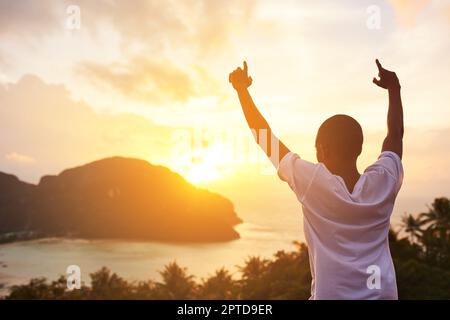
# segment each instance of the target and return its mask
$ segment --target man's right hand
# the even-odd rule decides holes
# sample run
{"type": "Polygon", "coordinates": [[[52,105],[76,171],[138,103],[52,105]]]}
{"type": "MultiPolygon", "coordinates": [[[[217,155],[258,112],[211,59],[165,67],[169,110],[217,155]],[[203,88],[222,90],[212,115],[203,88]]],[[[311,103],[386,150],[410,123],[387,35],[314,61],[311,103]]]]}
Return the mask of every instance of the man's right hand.
{"type": "Polygon", "coordinates": [[[379,75],[378,73],[380,79],[373,78],[373,83],[382,88],[390,90],[400,89],[400,85],[399,80],[397,76],[394,72],[384,69],[378,59],[376,59],[376,63],[379,71],[379,75]]]}

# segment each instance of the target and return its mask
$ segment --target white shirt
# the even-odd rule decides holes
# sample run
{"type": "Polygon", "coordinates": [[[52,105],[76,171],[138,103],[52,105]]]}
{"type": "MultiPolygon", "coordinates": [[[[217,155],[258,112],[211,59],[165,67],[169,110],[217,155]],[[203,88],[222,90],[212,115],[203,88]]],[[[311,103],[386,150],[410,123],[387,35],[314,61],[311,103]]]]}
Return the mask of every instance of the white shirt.
{"type": "Polygon", "coordinates": [[[393,152],[387,151],[381,153],[377,161],[367,168],[355,185],[352,193],[349,192],[342,178],[331,173],[322,163],[314,164],[301,159],[297,154],[289,153],[281,160],[278,169],[278,174],[282,180],[286,181],[295,193],[303,208],[304,230],[306,241],[308,245],[312,279],[311,291],[312,295],[310,299],[398,299],[395,272],[389,248],[388,237],[391,216],[396,196],[402,184],[403,174],[401,159],[393,152]]]}

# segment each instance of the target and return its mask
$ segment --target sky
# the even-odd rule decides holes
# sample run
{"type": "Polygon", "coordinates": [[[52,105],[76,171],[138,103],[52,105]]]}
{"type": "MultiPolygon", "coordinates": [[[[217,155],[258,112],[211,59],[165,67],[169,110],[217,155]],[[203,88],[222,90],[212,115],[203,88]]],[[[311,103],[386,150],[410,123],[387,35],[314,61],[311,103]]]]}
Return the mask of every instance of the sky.
{"type": "Polygon", "coordinates": [[[265,176],[275,174],[252,142],[235,94],[228,81],[228,74],[246,60],[254,83],[250,89],[255,101],[274,129],[289,147],[307,160],[315,161],[314,138],[318,127],[327,118],[339,112],[356,117],[364,129],[365,145],[357,167],[361,171],[377,158],[386,130],[387,93],[370,82],[377,72],[374,60],[378,57],[385,68],[396,71],[401,81],[405,115],[404,187],[400,195],[401,210],[412,210],[438,196],[449,196],[450,182],[448,142],[450,138],[450,40],[450,0],[342,0],[303,0],[291,1],[257,0],[113,1],[0,0],[0,171],[15,174],[22,180],[37,183],[43,174],[56,174],[64,169],[102,158],[117,155],[141,158],[170,167],[194,183],[233,195],[252,182],[251,190],[283,190],[273,177],[268,180],[265,176]]]}

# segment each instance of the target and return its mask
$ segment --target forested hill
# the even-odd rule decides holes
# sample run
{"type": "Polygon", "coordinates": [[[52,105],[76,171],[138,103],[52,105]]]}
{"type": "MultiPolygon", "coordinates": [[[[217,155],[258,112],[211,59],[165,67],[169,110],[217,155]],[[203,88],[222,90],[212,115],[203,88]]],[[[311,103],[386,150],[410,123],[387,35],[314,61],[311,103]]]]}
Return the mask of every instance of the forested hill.
{"type": "Polygon", "coordinates": [[[232,203],[224,197],[192,185],[179,175],[162,166],[155,166],[143,160],[119,157],[114,157],[97,161],[78,167],[66,170],[55,176],[44,176],[36,186],[19,181],[15,176],[0,173],[0,236],[4,239],[19,234],[38,234],[42,236],[72,236],[84,238],[112,238],[166,241],[196,241],[203,242],[226,241],[239,238],[239,234],[232,228],[242,221],[236,214],[232,203]]]}

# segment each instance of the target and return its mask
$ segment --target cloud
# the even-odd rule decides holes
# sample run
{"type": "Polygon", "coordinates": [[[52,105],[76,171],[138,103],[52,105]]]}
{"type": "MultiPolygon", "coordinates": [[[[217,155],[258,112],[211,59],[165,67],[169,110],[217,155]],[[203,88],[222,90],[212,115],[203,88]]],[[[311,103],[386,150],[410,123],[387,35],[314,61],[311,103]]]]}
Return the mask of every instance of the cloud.
{"type": "Polygon", "coordinates": [[[31,1],[0,1],[0,39],[2,43],[0,54],[7,57],[10,65],[6,71],[9,79],[17,79],[25,73],[37,74],[49,82],[62,82],[81,98],[80,86],[84,86],[86,91],[111,92],[142,102],[186,102],[189,98],[215,94],[220,91],[210,75],[215,72],[211,70],[224,57],[229,58],[236,38],[251,25],[257,2],[252,0],[244,1],[233,0],[221,1],[198,0],[172,1],[147,0],[119,1],[102,0],[96,1],[84,0],[70,1],[44,0],[39,2],[31,1]],[[79,5],[81,14],[81,29],[73,32],[65,28],[65,19],[69,18],[65,9],[70,5],[79,5]],[[76,83],[80,75],[84,76],[80,85],[76,83]],[[47,68],[50,60],[53,68],[47,68]],[[89,89],[84,83],[92,85],[89,89]]]}
{"type": "Polygon", "coordinates": [[[46,84],[39,77],[28,75],[21,78],[18,82],[0,88],[0,134],[1,138],[0,153],[7,156],[0,159],[0,171],[16,174],[25,179],[35,181],[44,173],[56,173],[65,168],[101,158],[118,155],[143,158],[160,164],[170,153],[171,128],[157,125],[142,117],[130,114],[105,114],[94,112],[88,104],[72,100],[69,93],[63,86],[46,84]],[[33,166],[23,166],[24,163],[30,163],[34,161],[33,166]]]}
{"type": "Polygon", "coordinates": [[[389,0],[389,2],[394,9],[396,13],[396,17],[398,22],[400,26],[407,27],[411,27],[415,26],[418,16],[431,2],[431,0],[389,0]]]}
{"type": "Polygon", "coordinates": [[[54,26],[58,26],[57,17],[57,13],[54,6],[51,5],[53,1],[45,0],[38,1],[28,0],[12,1],[4,0],[0,0],[0,35],[13,34],[21,36],[34,33],[34,35],[47,33],[52,30],[54,26]]]}
{"type": "Polygon", "coordinates": [[[447,5],[444,10],[444,14],[448,22],[450,23],[450,5],[447,5]]]}
{"type": "Polygon", "coordinates": [[[48,36],[51,32],[64,32],[65,21],[68,17],[66,10],[69,5],[79,5],[81,13],[81,28],[87,30],[94,36],[98,36],[99,29],[109,26],[118,32],[124,45],[130,45],[137,41],[144,46],[162,49],[183,44],[191,47],[197,46],[204,50],[220,50],[231,38],[236,30],[242,29],[249,23],[256,4],[254,0],[241,1],[237,0],[218,1],[200,0],[170,1],[149,0],[117,1],[101,0],[97,1],[83,0],[73,1],[43,0],[38,2],[30,0],[14,1],[0,0],[0,35],[8,34],[20,36],[30,36],[34,38],[40,35],[48,36]]]}
{"type": "Polygon", "coordinates": [[[419,20],[421,15],[427,14],[427,10],[429,11],[428,14],[432,14],[436,17],[440,19],[444,19],[448,22],[450,22],[450,5],[444,1],[422,0],[388,0],[388,2],[393,8],[395,12],[397,22],[401,27],[406,28],[411,28],[416,26],[419,20]]]}
{"type": "Polygon", "coordinates": [[[25,155],[15,152],[11,152],[7,154],[6,153],[5,158],[6,160],[23,164],[30,164],[35,163],[35,159],[29,156],[25,155]]]}
{"type": "Polygon", "coordinates": [[[84,62],[78,66],[78,72],[87,79],[93,81],[96,85],[105,86],[117,90],[127,97],[147,101],[157,102],[162,102],[166,99],[184,102],[191,96],[195,94],[194,88],[189,74],[169,62],[158,62],[141,58],[137,58],[125,63],[100,64],[89,62],[84,62]]]}
{"type": "Polygon", "coordinates": [[[94,29],[105,24],[113,25],[123,37],[123,41],[128,44],[137,40],[151,47],[155,46],[154,40],[163,40],[155,45],[162,47],[168,45],[169,47],[181,45],[192,47],[197,46],[204,50],[219,50],[228,43],[234,32],[246,26],[249,22],[257,2],[253,0],[242,1],[236,0],[220,1],[198,0],[174,1],[143,0],[129,1],[94,1],[85,0],[79,2],[82,13],[85,17],[83,21],[90,28],[94,29]]]}
{"type": "Polygon", "coordinates": [[[148,59],[142,56],[138,56],[125,62],[116,62],[105,64],[90,62],[83,62],[76,66],[76,72],[86,80],[91,82],[102,90],[106,88],[121,93],[125,97],[149,103],[160,104],[175,102],[185,103],[190,98],[201,94],[202,90],[212,94],[217,93],[217,85],[207,71],[199,66],[185,69],[167,60],[148,59]]]}

